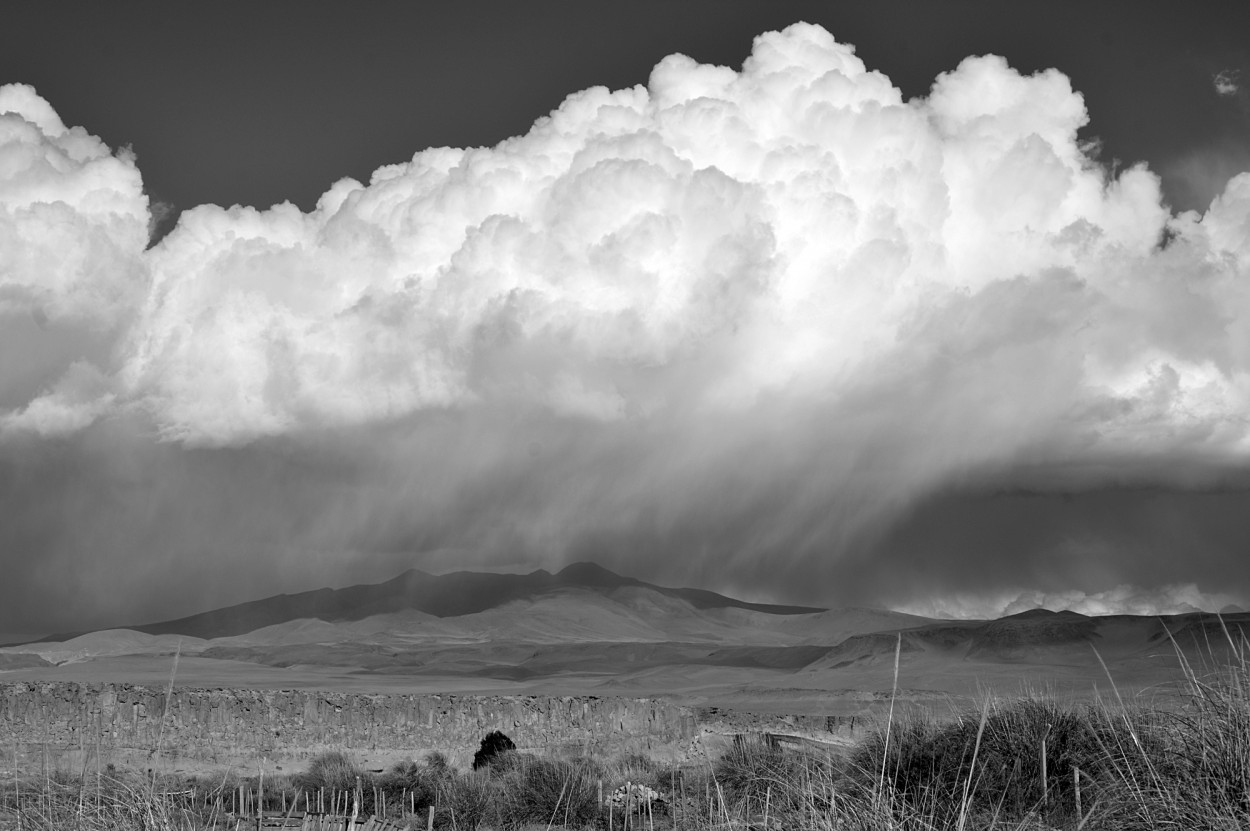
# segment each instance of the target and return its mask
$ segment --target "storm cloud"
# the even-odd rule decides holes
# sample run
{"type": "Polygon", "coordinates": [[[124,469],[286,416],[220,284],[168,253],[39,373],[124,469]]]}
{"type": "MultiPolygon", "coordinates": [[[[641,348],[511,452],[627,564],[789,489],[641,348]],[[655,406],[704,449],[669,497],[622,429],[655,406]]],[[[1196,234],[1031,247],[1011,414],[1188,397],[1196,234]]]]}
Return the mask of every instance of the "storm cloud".
{"type": "Polygon", "coordinates": [[[71,128],[29,86],[0,87],[0,492],[8,507],[0,540],[14,578],[0,587],[1,629],[162,616],[273,592],[418,568],[548,566],[585,558],[645,578],[816,603],[890,603],[960,612],[1030,601],[1106,610],[1226,601],[1250,591],[1250,567],[1229,561],[1248,534],[1233,518],[1245,501],[1250,380],[1250,173],[1234,177],[1206,212],[1174,214],[1163,202],[1158,177],[1142,165],[1114,173],[1077,134],[1089,122],[1083,99],[1059,70],[1021,76],[998,56],[969,57],[911,101],[822,28],[802,24],[759,36],[740,71],[669,56],[642,87],[578,91],[524,134],[488,148],[420,150],[410,161],[332,184],[314,209],[198,206],[149,249],[150,214],[135,155],[71,128]],[[1140,499],[1143,487],[1168,493],[1172,532],[1159,538],[1140,499]],[[1012,492],[1039,487],[1047,496],[1021,510],[1012,492]],[[48,609],[48,597],[80,606],[77,616],[48,609]],[[1220,508],[1194,507],[1213,490],[1220,508]]]}

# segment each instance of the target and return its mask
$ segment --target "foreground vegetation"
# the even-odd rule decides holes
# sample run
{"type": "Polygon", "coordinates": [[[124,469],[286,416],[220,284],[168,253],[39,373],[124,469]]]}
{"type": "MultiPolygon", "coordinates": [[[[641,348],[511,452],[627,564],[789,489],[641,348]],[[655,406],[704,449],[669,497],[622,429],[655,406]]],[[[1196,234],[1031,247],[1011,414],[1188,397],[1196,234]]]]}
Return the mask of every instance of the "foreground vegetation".
{"type": "MultiPolygon", "coordinates": [[[[1063,705],[1052,699],[987,700],[978,711],[945,720],[897,719],[847,754],[789,752],[766,742],[737,744],[719,760],[667,768],[638,755],[614,760],[541,758],[504,748],[470,771],[455,770],[437,753],[377,775],[358,770],[346,754],[318,756],[304,773],[245,783],[251,791],[262,785],[267,810],[316,806],[331,794],[337,809],[350,805],[363,816],[384,814],[416,828],[425,828],[432,808],[435,829],[612,828],[717,829],[936,831],[974,829],[1116,829],[1239,829],[1250,827],[1250,675],[1244,655],[1234,648],[1235,666],[1212,675],[1189,671],[1187,688],[1166,706],[1129,705],[1116,697],[1090,705],[1063,705]]],[[[234,803],[241,780],[227,774],[215,781],[147,777],[110,771],[81,776],[54,771],[7,785],[0,803],[0,828],[97,831],[235,828],[234,803]]]]}

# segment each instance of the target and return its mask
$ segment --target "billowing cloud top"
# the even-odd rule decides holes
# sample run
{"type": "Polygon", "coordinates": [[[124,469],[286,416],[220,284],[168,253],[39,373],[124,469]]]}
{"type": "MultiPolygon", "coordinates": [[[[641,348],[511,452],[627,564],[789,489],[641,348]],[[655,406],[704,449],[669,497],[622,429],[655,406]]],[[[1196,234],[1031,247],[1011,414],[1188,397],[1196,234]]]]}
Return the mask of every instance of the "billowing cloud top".
{"type": "Polygon", "coordinates": [[[269,208],[198,206],[147,252],[148,207],[134,158],[61,121],[29,86],[0,87],[0,310],[4,347],[35,355],[56,327],[58,348],[0,376],[0,424],[9,443],[123,422],[185,448],[219,448],[335,434],[386,493],[332,534],[335,547],[457,547],[481,556],[649,558],[706,574],[713,566],[741,584],[776,571],[777,558],[832,580],[863,566],[854,552],[916,498],[975,474],[1023,465],[1086,465],[1120,457],[1244,464],[1250,406],[1250,175],[1237,176],[1204,215],[1169,213],[1154,174],[1141,165],[1112,176],[1076,137],[1088,120],[1083,100],[1058,70],[1023,77],[996,56],[968,58],[911,101],[821,28],[802,24],[758,37],[740,72],[672,55],[655,67],[645,88],[579,91],[527,133],[491,148],[422,150],[408,162],[335,183],[308,214],[287,203],[269,208]]]}

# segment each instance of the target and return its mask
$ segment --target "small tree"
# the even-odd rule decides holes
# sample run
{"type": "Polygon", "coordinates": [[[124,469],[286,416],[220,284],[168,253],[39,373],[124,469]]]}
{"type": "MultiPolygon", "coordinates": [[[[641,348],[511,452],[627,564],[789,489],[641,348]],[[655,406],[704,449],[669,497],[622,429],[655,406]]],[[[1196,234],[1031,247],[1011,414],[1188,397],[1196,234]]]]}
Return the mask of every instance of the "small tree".
{"type": "Polygon", "coordinates": [[[506,735],[500,731],[496,730],[489,733],[482,739],[481,744],[474,757],[472,766],[474,770],[491,766],[504,754],[516,750],[514,742],[506,735]]]}

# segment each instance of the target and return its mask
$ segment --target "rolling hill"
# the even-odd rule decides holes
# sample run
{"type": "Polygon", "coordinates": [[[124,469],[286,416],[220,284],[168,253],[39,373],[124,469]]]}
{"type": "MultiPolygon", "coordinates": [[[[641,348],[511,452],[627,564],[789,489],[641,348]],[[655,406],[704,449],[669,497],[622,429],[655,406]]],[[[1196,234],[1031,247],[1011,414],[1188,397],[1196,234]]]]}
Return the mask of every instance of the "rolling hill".
{"type": "MultiPolygon", "coordinates": [[[[542,569],[524,575],[460,571],[436,576],[413,568],[383,583],[278,595],[171,620],[118,627],[153,635],[174,634],[206,639],[243,635],[258,629],[304,619],[316,619],[328,622],[358,621],[377,615],[413,610],[443,619],[484,612],[514,601],[532,600],[563,589],[580,588],[604,594],[627,587],[643,588],[662,596],[684,601],[696,609],[739,609],[773,615],[803,615],[825,611],[814,607],[749,603],[702,589],[662,587],[617,574],[593,563],[583,562],[570,565],[554,575],[542,569]]],[[[51,635],[44,641],[63,641],[89,633],[51,635]]]]}

